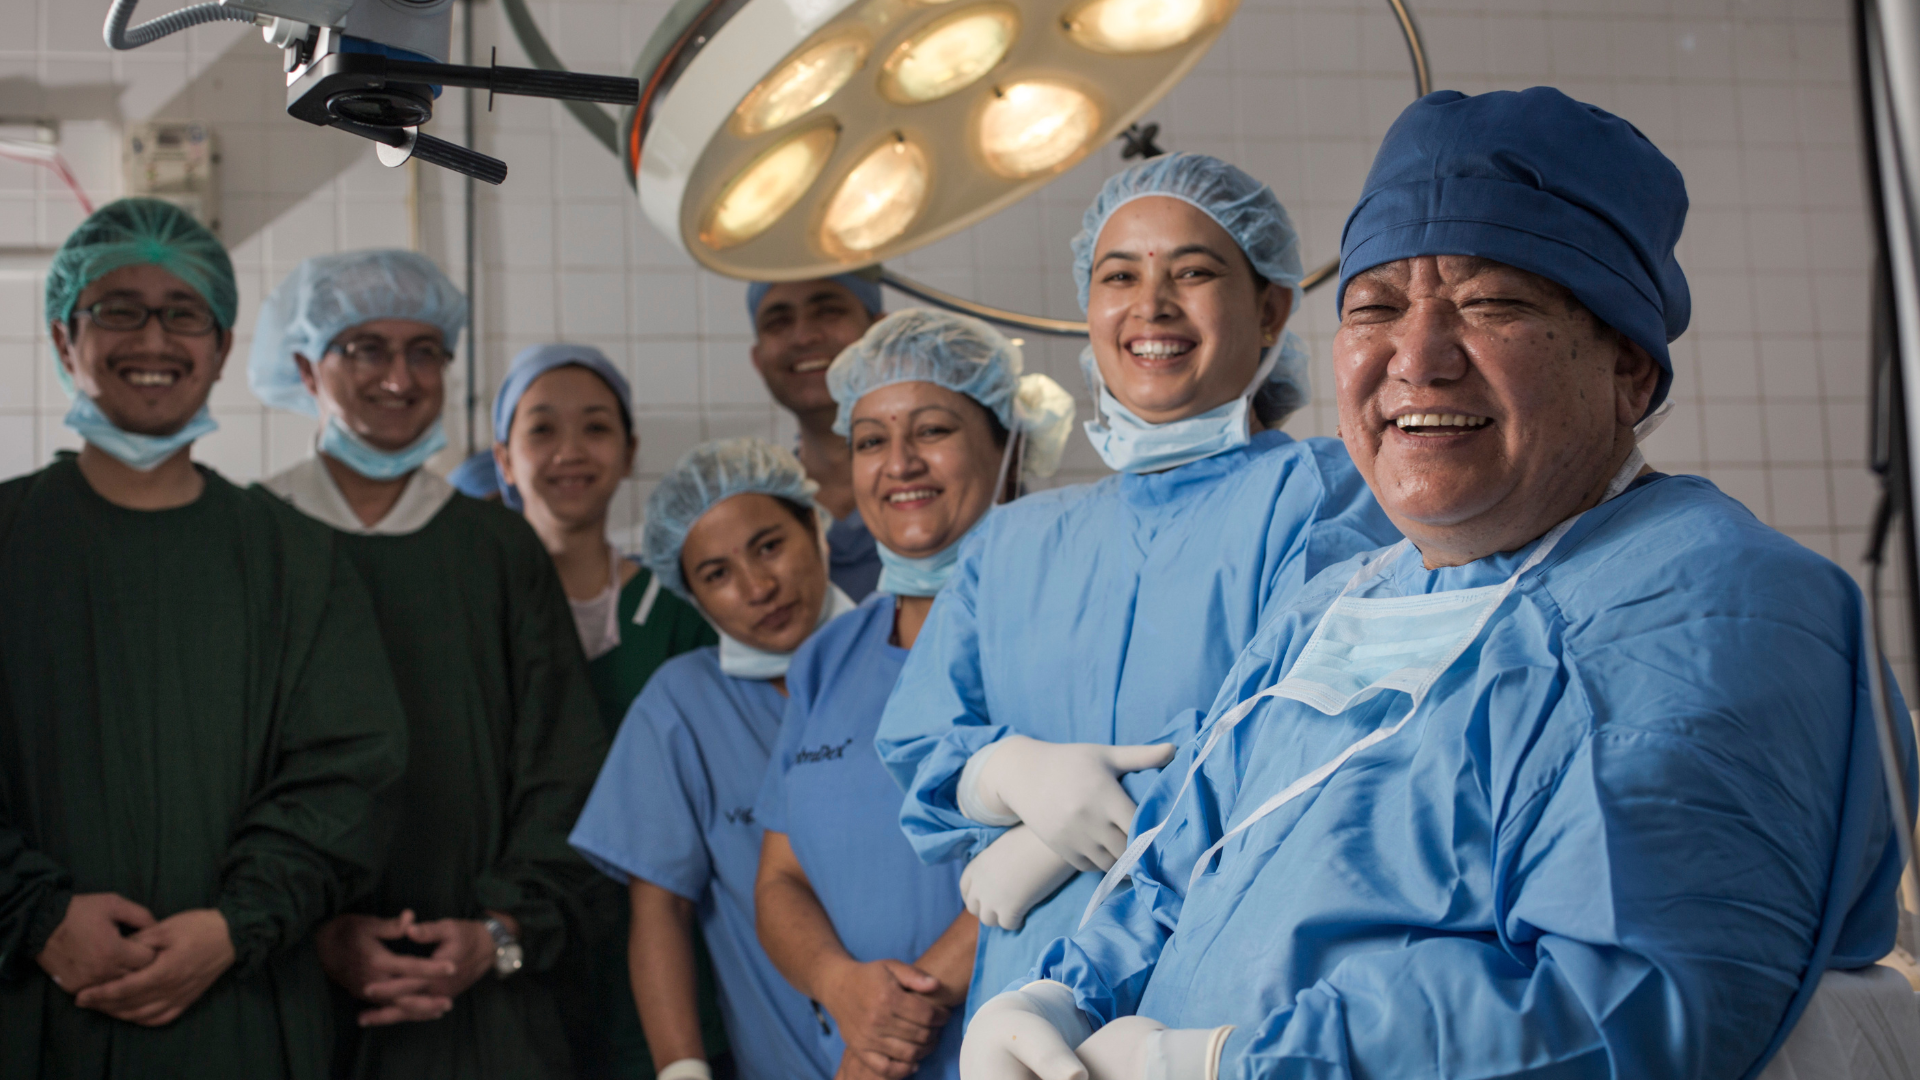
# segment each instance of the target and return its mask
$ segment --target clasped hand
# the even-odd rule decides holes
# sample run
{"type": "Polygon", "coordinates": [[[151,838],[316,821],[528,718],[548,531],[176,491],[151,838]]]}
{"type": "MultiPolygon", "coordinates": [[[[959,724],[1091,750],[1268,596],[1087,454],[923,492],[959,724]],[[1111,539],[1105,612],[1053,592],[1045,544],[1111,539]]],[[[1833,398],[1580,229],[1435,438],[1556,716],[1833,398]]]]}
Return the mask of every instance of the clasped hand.
{"type": "Polygon", "coordinates": [[[1022,736],[1011,736],[989,748],[993,754],[981,765],[977,793],[984,808],[996,815],[1009,815],[1031,827],[1042,840],[1077,871],[1108,870],[1124,851],[1136,806],[1117,779],[1123,774],[1165,765],[1175,754],[1172,744],[1117,746],[1087,743],[1050,743],[1022,736]]]}
{"type": "Polygon", "coordinates": [[[847,1049],[837,1072],[838,1080],[898,1080],[911,1075],[936,1045],[955,1005],[937,977],[899,960],[886,959],[867,963],[851,962],[821,985],[822,1004],[834,1018],[847,1049]]]}
{"type": "Polygon", "coordinates": [[[418,922],[410,909],[393,918],[358,915],[340,915],[322,926],[315,937],[321,963],[328,976],[358,998],[377,1006],[359,1013],[358,1023],[365,1027],[438,1019],[453,1007],[454,1000],[488,972],[494,962],[495,944],[482,921],[453,919],[418,922]],[[433,947],[429,956],[413,956],[396,952],[386,944],[403,940],[433,947]]]}
{"type": "Polygon", "coordinates": [[[225,918],[217,909],[190,909],[160,921],[141,905],[114,893],[73,895],[63,919],[36,959],[43,970],[64,990],[75,995],[75,1004],[124,1021],[150,1027],[164,1026],[181,1016],[233,963],[235,956],[225,918]]]}

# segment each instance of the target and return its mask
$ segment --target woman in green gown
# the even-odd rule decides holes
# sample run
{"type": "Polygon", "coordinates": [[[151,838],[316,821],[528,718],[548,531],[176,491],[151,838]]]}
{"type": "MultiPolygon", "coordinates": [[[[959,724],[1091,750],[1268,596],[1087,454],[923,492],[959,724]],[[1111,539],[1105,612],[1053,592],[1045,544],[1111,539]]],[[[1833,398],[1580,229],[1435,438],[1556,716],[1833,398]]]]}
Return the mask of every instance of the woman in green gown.
{"type": "MultiPolygon", "coordinates": [[[[629,476],[637,449],[628,382],[606,356],[591,346],[547,343],[521,351],[494,402],[495,460],[501,500],[524,514],[552,556],[570,603],[609,740],[654,671],[668,658],[719,640],[702,616],[636,561],[622,556],[607,538],[609,509],[622,481],[629,476]]],[[[651,1080],[654,1072],[632,995],[624,953],[629,919],[624,909],[606,937],[589,943],[587,998],[565,1013],[587,1018],[586,1031],[576,1042],[576,1066],[582,1076],[651,1080]]],[[[727,1049],[709,966],[701,957],[703,1032],[710,1061],[718,1061],[727,1049]]]]}

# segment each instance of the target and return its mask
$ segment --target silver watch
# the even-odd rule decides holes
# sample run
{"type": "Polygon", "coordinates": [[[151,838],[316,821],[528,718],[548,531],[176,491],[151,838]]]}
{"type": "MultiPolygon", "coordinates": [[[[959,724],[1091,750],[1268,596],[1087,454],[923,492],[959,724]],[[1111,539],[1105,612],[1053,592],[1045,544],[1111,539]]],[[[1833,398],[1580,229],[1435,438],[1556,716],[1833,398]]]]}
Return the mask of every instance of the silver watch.
{"type": "Polygon", "coordinates": [[[523,951],[519,942],[503,923],[490,916],[485,918],[483,924],[494,941],[495,949],[493,968],[497,977],[504,978],[519,972],[523,964],[523,951]]]}

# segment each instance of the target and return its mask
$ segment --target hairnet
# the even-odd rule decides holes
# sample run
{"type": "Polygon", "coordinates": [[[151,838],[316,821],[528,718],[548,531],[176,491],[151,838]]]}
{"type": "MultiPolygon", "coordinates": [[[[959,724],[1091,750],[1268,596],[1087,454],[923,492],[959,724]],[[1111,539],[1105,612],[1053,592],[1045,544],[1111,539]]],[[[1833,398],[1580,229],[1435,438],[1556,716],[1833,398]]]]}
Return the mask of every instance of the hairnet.
{"type": "Polygon", "coordinates": [[[837,357],[827,372],[828,389],[839,407],[833,430],[844,437],[849,431],[854,407],[860,398],[876,389],[899,382],[926,381],[972,398],[993,414],[1005,429],[1027,434],[1026,471],[1039,476],[1051,475],[1071,427],[1074,411],[1071,396],[1043,374],[1022,375],[1023,357],[1020,348],[980,319],[931,309],[910,308],[882,318],[837,357]]]}
{"type": "Polygon", "coordinates": [[[249,383],[256,396],[268,405],[311,416],[317,415],[317,405],[303,385],[294,357],[298,353],[317,363],[340,333],[370,321],[387,318],[415,320],[441,329],[448,349],[456,348],[467,314],[467,299],[428,257],[402,250],[367,250],[315,256],[304,261],[268,296],[260,311],[249,358],[249,383]]]}
{"type": "Polygon", "coordinates": [[[1452,90],[1429,94],[1409,106],[1389,130],[1343,232],[1338,305],[1353,275],[1387,262],[1429,254],[1484,257],[1545,277],[1569,289],[1598,319],[1648,351],[1663,371],[1648,411],[1664,401],[1672,380],[1669,344],[1687,328],[1691,308],[1688,284],[1674,254],[1689,203],[1679,169],[1630,123],[1549,87],[1468,96],[1452,90]]]}
{"type": "MultiPolygon", "coordinates": [[[[839,285],[849,290],[859,300],[870,316],[879,316],[883,308],[882,290],[878,281],[853,273],[844,273],[823,279],[839,285]]],[[[761,303],[775,283],[756,282],[749,285],[746,295],[746,303],[750,321],[756,320],[761,303]]]]}
{"type": "MultiPolygon", "coordinates": [[[[235,276],[228,253],[214,235],[182,209],[170,203],[150,198],[124,198],[95,209],[66,239],[51,261],[45,283],[45,317],[49,323],[68,321],[81,294],[91,283],[108,273],[130,265],[153,264],[174,275],[203,297],[221,328],[231,329],[236,320],[238,299],[235,276]]],[[[70,394],[74,391],[64,365],[55,364],[60,380],[70,394]]]]}
{"type": "MultiPolygon", "coordinates": [[[[526,390],[541,376],[559,367],[580,366],[599,376],[613,392],[628,434],[634,431],[629,384],[615,365],[597,347],[552,342],[528,347],[515,356],[506,379],[495,397],[492,414],[494,442],[504,444],[508,442],[515,411],[526,390]]],[[[503,502],[516,511],[522,508],[523,502],[516,488],[508,483],[504,475],[498,475],[496,481],[503,502]]]]}
{"type": "Polygon", "coordinates": [[[483,450],[470,455],[448,475],[447,480],[457,490],[471,497],[482,499],[501,494],[495,463],[491,450],[483,450]]]}
{"type": "Polygon", "coordinates": [[[706,442],[688,452],[659,483],[647,500],[638,559],[676,594],[691,599],[680,565],[681,551],[689,531],[708,510],[721,501],[742,493],[759,493],[777,497],[811,508],[818,485],[808,478],[794,454],[756,438],[737,438],[706,442]]]}
{"type": "MultiPolygon", "coordinates": [[[[1237,244],[1256,272],[1270,283],[1286,288],[1293,294],[1289,317],[1300,310],[1305,296],[1300,284],[1304,275],[1299,238],[1284,207],[1270,188],[1230,163],[1203,154],[1175,153],[1149,159],[1110,177],[1083,215],[1081,230],[1071,242],[1079,303],[1084,313],[1088,308],[1093,261],[1100,233],[1113,214],[1128,203],[1144,197],[1170,197],[1188,203],[1212,218],[1237,244]]],[[[1282,332],[1278,356],[1265,385],[1255,392],[1254,409],[1264,422],[1274,424],[1310,400],[1310,358],[1302,341],[1290,329],[1282,332]]]]}

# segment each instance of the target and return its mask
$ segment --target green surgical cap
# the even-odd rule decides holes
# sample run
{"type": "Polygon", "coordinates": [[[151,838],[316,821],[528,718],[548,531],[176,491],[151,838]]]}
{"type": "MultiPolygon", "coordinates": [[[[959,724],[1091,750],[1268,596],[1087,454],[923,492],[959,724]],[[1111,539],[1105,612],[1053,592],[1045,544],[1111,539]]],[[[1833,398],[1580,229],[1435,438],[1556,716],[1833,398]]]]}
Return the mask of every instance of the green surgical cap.
{"type": "Polygon", "coordinates": [[[71,233],[55,255],[46,280],[45,312],[48,322],[67,322],[83,289],[99,278],[126,265],[153,264],[173,274],[201,295],[222,328],[231,329],[237,319],[237,287],[230,258],[217,237],[174,204],[154,199],[127,197],[98,208],[71,233]]]}

